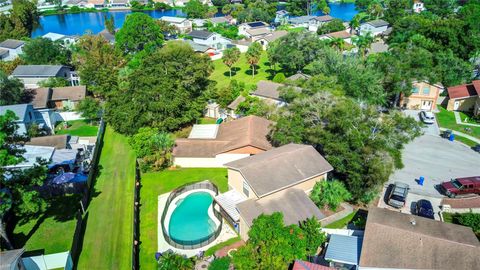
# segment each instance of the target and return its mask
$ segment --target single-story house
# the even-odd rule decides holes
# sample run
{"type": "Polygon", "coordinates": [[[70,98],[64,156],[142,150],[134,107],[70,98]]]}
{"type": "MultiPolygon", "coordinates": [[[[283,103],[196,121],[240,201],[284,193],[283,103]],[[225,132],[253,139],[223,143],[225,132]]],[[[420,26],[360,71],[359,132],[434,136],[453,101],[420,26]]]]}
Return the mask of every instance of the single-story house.
{"type": "Polygon", "coordinates": [[[379,19],[367,22],[361,24],[359,28],[359,34],[361,35],[365,35],[369,32],[372,36],[376,36],[379,35],[383,33],[388,29],[389,23],[383,20],[379,19]]]}
{"type": "Polygon", "coordinates": [[[331,263],[329,265],[335,269],[356,269],[359,263],[362,246],[363,236],[347,235],[331,234],[329,237],[327,248],[324,258],[331,263]]]}
{"type": "MultiPolygon", "coordinates": [[[[280,90],[279,92],[280,87],[286,86],[283,84],[277,83],[269,81],[259,81],[256,86],[256,90],[249,95],[257,97],[263,100],[268,104],[270,104],[278,106],[283,106],[286,104],[284,100],[280,98],[280,90]]],[[[295,90],[300,92],[302,88],[296,87],[294,87],[295,90]]]]}
{"type": "Polygon", "coordinates": [[[252,22],[244,23],[239,26],[239,35],[243,35],[244,36],[248,39],[253,42],[271,33],[272,31],[270,27],[267,23],[259,21],[255,22],[252,22]]]}
{"type": "Polygon", "coordinates": [[[308,30],[314,32],[315,32],[319,29],[318,28],[329,22],[333,20],[334,18],[329,15],[324,15],[322,16],[317,16],[312,19],[309,21],[308,30]]]}
{"type": "Polygon", "coordinates": [[[239,95],[238,97],[227,106],[228,112],[227,110],[227,115],[232,118],[235,119],[242,117],[236,113],[237,107],[238,109],[239,104],[246,100],[246,99],[243,95],[239,95]]]}
{"type": "Polygon", "coordinates": [[[331,40],[335,38],[339,38],[344,40],[347,43],[352,44],[351,37],[352,36],[349,32],[345,31],[336,31],[338,32],[334,32],[321,35],[321,36],[318,37],[323,40],[331,40]]]}
{"type": "Polygon", "coordinates": [[[18,55],[22,53],[22,49],[26,42],[19,40],[12,39],[8,39],[0,43],[0,60],[9,61],[10,61],[18,57],[18,55]]]}
{"type": "Polygon", "coordinates": [[[231,40],[225,38],[219,34],[218,33],[210,32],[202,30],[192,30],[188,35],[192,38],[194,43],[210,47],[215,49],[220,50],[226,49],[228,44],[231,44],[231,40]]]}
{"type": "Polygon", "coordinates": [[[311,21],[317,16],[307,15],[303,15],[305,16],[291,17],[288,20],[288,24],[289,24],[293,27],[301,27],[308,28],[310,24],[310,20],[311,21]]]}
{"type": "Polygon", "coordinates": [[[211,22],[213,26],[215,26],[221,24],[233,24],[233,20],[235,20],[230,16],[218,16],[220,17],[215,17],[207,19],[207,21],[211,22]]]}
{"type": "Polygon", "coordinates": [[[78,39],[78,37],[76,36],[70,36],[57,33],[50,32],[46,34],[41,37],[49,39],[53,41],[59,41],[63,42],[64,45],[75,44],[78,39]]]}
{"type": "Polygon", "coordinates": [[[243,118],[218,124],[208,125],[194,125],[189,137],[185,139],[176,139],[173,151],[174,165],[185,167],[224,167],[225,163],[260,153],[268,150],[273,147],[267,139],[272,123],[271,121],[257,116],[249,116],[243,118]]]}
{"type": "Polygon", "coordinates": [[[12,74],[13,77],[17,78],[24,83],[25,87],[31,89],[38,88],[40,82],[54,77],[63,78],[69,81],[73,82],[71,76],[72,71],[69,67],[61,65],[20,65],[15,68],[12,74]]]}
{"type": "Polygon", "coordinates": [[[14,122],[18,125],[17,134],[23,135],[21,134],[26,134],[30,125],[35,123],[36,121],[35,116],[35,112],[33,106],[30,104],[18,104],[16,105],[12,105],[0,106],[0,115],[5,115],[7,111],[11,111],[15,114],[18,119],[14,122]]]}
{"type": "Polygon", "coordinates": [[[269,44],[284,36],[288,35],[288,31],[284,30],[277,30],[279,31],[274,31],[267,35],[262,37],[256,41],[262,45],[263,50],[265,50],[267,49],[269,44]]]}
{"type": "Polygon", "coordinates": [[[219,195],[215,199],[225,217],[238,231],[243,240],[248,240],[248,232],[255,218],[262,214],[271,214],[275,212],[282,212],[285,225],[296,224],[310,217],[314,217],[320,220],[325,216],[308,196],[315,183],[327,179],[327,173],[334,169],[311,145],[289,144],[225,164],[228,169],[228,184],[230,191],[219,195]]]}
{"type": "Polygon", "coordinates": [[[359,270],[380,269],[445,269],[466,270],[477,269],[480,264],[480,243],[471,228],[443,222],[381,208],[374,207],[369,209],[365,230],[360,258],[359,270]]]}
{"type": "Polygon", "coordinates": [[[451,111],[455,110],[462,111],[473,111],[474,115],[480,114],[480,80],[474,80],[471,84],[467,84],[456,86],[449,87],[447,88],[449,100],[448,99],[447,110],[451,111]]]}
{"type": "Polygon", "coordinates": [[[178,17],[164,16],[159,19],[161,20],[168,23],[170,25],[172,25],[176,27],[180,32],[185,33],[192,31],[192,22],[186,18],[178,17]]]}
{"type": "Polygon", "coordinates": [[[240,40],[234,40],[232,41],[232,45],[236,46],[240,51],[241,53],[245,53],[248,49],[252,42],[248,40],[244,39],[240,40]]]}
{"type": "Polygon", "coordinates": [[[444,87],[440,84],[431,84],[426,81],[413,81],[412,86],[412,91],[411,95],[407,97],[402,94],[400,98],[400,106],[407,109],[422,110],[431,111],[436,109],[437,101],[441,91],[444,87]]]}

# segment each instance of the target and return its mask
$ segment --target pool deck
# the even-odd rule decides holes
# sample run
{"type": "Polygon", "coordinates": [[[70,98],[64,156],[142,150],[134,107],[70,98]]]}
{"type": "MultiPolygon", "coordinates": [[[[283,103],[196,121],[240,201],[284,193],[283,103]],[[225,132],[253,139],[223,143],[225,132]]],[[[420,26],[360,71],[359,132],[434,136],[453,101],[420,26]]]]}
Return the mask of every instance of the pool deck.
{"type": "MultiPolygon", "coordinates": [[[[211,243],[203,247],[196,249],[185,250],[176,248],[167,243],[163,236],[162,228],[163,224],[161,224],[161,217],[165,207],[166,202],[170,193],[166,193],[158,196],[158,212],[157,219],[158,229],[157,233],[158,239],[158,252],[164,252],[168,250],[172,250],[177,253],[191,257],[197,255],[202,251],[205,251],[209,248],[220,243],[228,240],[232,238],[237,237],[237,233],[224,221],[224,225],[222,227],[220,235],[211,243]]],[[[201,191],[210,192],[214,197],[214,193],[210,190],[204,189],[199,189],[195,190],[192,190],[180,195],[171,202],[171,205],[175,205],[175,203],[192,193],[201,191]]],[[[174,209],[173,207],[170,207],[165,218],[165,224],[168,224],[171,215],[174,209]]],[[[212,208],[210,206],[208,213],[214,222],[218,225],[218,220],[214,217],[212,208]]]]}

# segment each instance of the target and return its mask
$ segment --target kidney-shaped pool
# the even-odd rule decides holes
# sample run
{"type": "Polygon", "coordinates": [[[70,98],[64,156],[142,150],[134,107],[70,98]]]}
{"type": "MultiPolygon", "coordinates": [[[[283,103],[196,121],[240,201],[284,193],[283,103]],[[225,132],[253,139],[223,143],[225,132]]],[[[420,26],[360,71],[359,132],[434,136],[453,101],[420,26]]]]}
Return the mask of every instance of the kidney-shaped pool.
{"type": "Polygon", "coordinates": [[[209,209],[212,204],[213,199],[209,192],[198,191],[190,194],[181,200],[178,201],[176,206],[170,205],[170,207],[175,207],[169,221],[168,230],[170,238],[174,241],[180,244],[196,244],[206,240],[214,233],[217,226],[208,213],[209,209]]]}

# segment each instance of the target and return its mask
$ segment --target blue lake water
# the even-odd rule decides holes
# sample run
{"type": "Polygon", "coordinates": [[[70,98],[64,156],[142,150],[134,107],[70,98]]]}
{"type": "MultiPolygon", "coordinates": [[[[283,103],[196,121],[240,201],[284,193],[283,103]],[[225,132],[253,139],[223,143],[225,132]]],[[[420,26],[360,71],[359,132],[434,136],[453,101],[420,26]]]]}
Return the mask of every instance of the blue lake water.
{"type": "Polygon", "coordinates": [[[214,222],[208,214],[208,210],[213,201],[212,196],[206,192],[196,192],[188,195],[182,201],[178,203],[171,216],[168,227],[170,237],[176,242],[181,244],[192,241],[194,242],[206,240],[214,232],[216,227],[214,222]]]}
{"type": "MultiPolygon", "coordinates": [[[[32,33],[32,37],[41,36],[49,32],[59,33],[66,35],[82,35],[88,31],[90,31],[95,34],[101,31],[105,28],[104,23],[104,12],[97,12],[93,13],[85,13],[42,16],[40,16],[40,26],[32,33]]],[[[351,3],[330,3],[331,16],[347,21],[351,20],[358,11],[355,10],[355,4],[351,3]]],[[[174,10],[162,11],[143,11],[147,14],[154,18],[159,18],[165,16],[172,16],[185,17],[185,14],[181,10],[173,9],[174,10]]],[[[122,26],[127,15],[131,13],[131,11],[126,10],[124,11],[114,11],[106,12],[106,16],[114,16],[115,26],[118,28],[122,26]]],[[[322,12],[317,12],[316,15],[322,15],[322,12]]]]}

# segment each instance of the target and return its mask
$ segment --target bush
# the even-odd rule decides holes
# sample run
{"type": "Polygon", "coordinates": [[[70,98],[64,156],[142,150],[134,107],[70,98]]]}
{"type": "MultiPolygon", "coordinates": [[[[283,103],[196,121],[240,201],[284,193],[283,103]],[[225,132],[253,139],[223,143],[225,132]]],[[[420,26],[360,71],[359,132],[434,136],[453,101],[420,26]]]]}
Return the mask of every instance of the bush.
{"type": "Polygon", "coordinates": [[[310,196],[313,202],[319,207],[328,206],[331,210],[336,211],[337,208],[343,201],[351,199],[351,195],[345,187],[343,183],[334,179],[333,181],[321,181],[316,183],[312,191],[310,196]]]}
{"type": "Polygon", "coordinates": [[[472,228],[472,229],[477,235],[480,234],[480,214],[471,212],[469,213],[459,214],[455,214],[453,217],[453,223],[455,223],[472,228]]]}
{"type": "Polygon", "coordinates": [[[279,83],[283,83],[286,79],[285,75],[282,73],[278,73],[274,76],[273,81],[274,82],[279,83]]]}
{"type": "Polygon", "coordinates": [[[213,261],[212,262],[208,268],[208,270],[228,270],[230,265],[231,259],[228,257],[221,257],[223,258],[216,259],[213,261]]]}
{"type": "Polygon", "coordinates": [[[159,171],[171,165],[172,161],[172,156],[171,151],[174,144],[173,138],[167,133],[161,132],[156,128],[145,127],[139,129],[138,133],[133,136],[128,140],[137,157],[140,158],[140,167],[143,172],[150,171],[159,171]]]}

